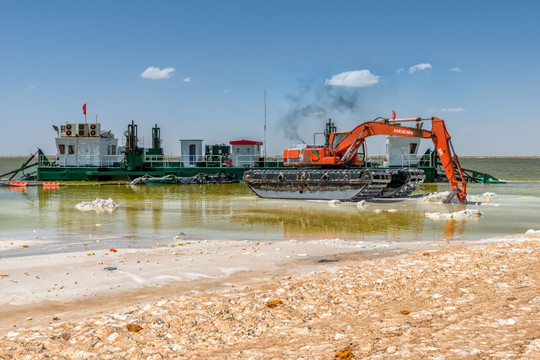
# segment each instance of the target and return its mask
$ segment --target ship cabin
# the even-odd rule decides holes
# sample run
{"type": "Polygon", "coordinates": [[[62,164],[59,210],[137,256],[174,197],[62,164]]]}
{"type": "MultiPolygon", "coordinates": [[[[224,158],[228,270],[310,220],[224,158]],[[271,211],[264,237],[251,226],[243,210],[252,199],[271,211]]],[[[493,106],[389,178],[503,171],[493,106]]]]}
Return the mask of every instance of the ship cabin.
{"type": "Polygon", "coordinates": [[[101,131],[100,123],[67,123],[61,126],[58,136],[55,140],[56,144],[58,161],[58,166],[73,167],[91,166],[102,167],[108,167],[113,166],[122,160],[122,156],[119,154],[118,141],[110,131],[101,131]]]}
{"type": "Polygon", "coordinates": [[[232,167],[254,167],[259,166],[261,159],[261,146],[263,143],[258,141],[244,140],[238,140],[229,142],[232,147],[232,167]]]}
{"type": "Polygon", "coordinates": [[[418,150],[420,146],[420,138],[412,138],[404,137],[388,136],[386,139],[386,151],[388,158],[388,162],[387,166],[394,167],[417,167],[419,162],[418,155],[418,150]]]}
{"type": "Polygon", "coordinates": [[[181,151],[181,155],[182,163],[184,167],[195,167],[203,161],[203,145],[202,147],[203,139],[180,139],[181,151]]]}

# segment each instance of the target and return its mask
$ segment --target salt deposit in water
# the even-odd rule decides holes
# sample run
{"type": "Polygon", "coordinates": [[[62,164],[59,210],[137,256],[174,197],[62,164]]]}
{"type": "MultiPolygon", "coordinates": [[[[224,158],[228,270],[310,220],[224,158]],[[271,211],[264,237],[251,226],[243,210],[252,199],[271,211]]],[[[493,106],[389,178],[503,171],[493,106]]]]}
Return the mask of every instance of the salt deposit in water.
{"type": "Polygon", "coordinates": [[[98,211],[107,211],[111,212],[118,206],[111,197],[107,200],[106,200],[99,198],[95,198],[97,199],[91,202],[82,202],[78,204],[75,206],[77,210],[84,211],[89,211],[93,210],[98,211]]]}
{"type": "Polygon", "coordinates": [[[471,202],[488,202],[492,201],[493,198],[497,196],[497,194],[490,192],[486,192],[481,195],[468,195],[468,201],[471,202]]]}
{"type": "Polygon", "coordinates": [[[368,206],[368,202],[366,200],[362,200],[358,202],[357,203],[357,207],[362,209],[368,206]]]}
{"type": "Polygon", "coordinates": [[[441,192],[431,193],[422,197],[421,200],[422,202],[426,202],[443,203],[451,192],[447,191],[445,192],[441,192]]]}
{"type": "MultiPolygon", "coordinates": [[[[450,193],[449,190],[445,192],[438,192],[429,194],[422,197],[421,200],[422,202],[437,203],[444,203],[450,193]]],[[[490,192],[486,192],[481,195],[467,195],[467,200],[470,202],[490,202],[493,198],[497,196],[497,194],[490,192]]]]}
{"type": "Polygon", "coordinates": [[[441,212],[429,213],[431,212],[426,213],[426,217],[436,220],[458,219],[463,218],[478,218],[483,216],[483,214],[480,210],[472,209],[468,209],[464,210],[450,213],[439,213],[441,212]]]}

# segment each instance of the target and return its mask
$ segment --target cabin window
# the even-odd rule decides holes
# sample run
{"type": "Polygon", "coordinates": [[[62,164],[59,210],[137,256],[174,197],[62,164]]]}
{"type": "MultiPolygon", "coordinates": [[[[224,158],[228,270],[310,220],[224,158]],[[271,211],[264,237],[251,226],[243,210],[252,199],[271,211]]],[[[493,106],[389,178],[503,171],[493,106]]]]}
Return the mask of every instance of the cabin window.
{"type": "Polygon", "coordinates": [[[64,144],[60,144],[58,145],[59,153],[63,155],[65,154],[65,146],[64,144]]]}
{"type": "Polygon", "coordinates": [[[332,148],[334,148],[334,149],[340,145],[340,144],[348,134],[349,133],[335,133],[332,142],[332,148]]]}
{"type": "Polygon", "coordinates": [[[75,153],[75,145],[68,145],[68,154],[70,155],[74,155],[75,153]]]}
{"type": "Polygon", "coordinates": [[[410,154],[416,154],[417,144],[418,143],[410,143],[410,154]]]}
{"type": "Polygon", "coordinates": [[[364,162],[366,159],[366,146],[364,142],[361,147],[358,149],[357,154],[357,161],[360,162],[364,162]]]}
{"type": "Polygon", "coordinates": [[[117,147],[116,145],[112,145],[112,155],[116,155],[117,153],[117,147]]]}
{"type": "Polygon", "coordinates": [[[240,149],[238,148],[236,148],[236,153],[239,153],[240,151],[240,149]]]}
{"type": "Polygon", "coordinates": [[[250,148],[248,147],[247,146],[246,151],[249,155],[250,151],[250,148]]]}

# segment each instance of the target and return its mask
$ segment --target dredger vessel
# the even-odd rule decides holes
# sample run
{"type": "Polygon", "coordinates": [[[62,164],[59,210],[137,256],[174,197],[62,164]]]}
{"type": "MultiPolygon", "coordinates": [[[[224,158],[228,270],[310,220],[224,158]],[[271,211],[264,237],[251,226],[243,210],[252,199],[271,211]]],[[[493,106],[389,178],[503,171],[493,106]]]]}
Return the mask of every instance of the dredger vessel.
{"type": "Polygon", "coordinates": [[[152,128],[151,147],[142,147],[137,125],[132,120],[120,140],[109,130],[103,130],[100,123],[86,123],[86,116],[84,123],[67,122],[53,128],[57,134],[55,141],[57,152],[55,156],[47,156],[39,149],[18,168],[0,175],[0,186],[28,186],[27,180],[38,180],[32,186],[60,186],[59,182],[74,181],[127,181],[133,184],[173,184],[228,183],[243,180],[255,194],[263,197],[295,199],[327,199],[354,200],[373,197],[406,197],[424,181],[429,182],[450,180],[453,189],[461,184],[462,188],[453,192],[465,198],[465,183],[458,183],[462,179],[471,182],[495,183],[500,181],[487,174],[460,168],[457,158],[451,155],[448,142],[450,138],[441,119],[432,118],[433,127],[432,131],[421,130],[421,119],[379,119],[360,125],[351,132],[336,132],[336,128],[330,119],[326,125],[324,146],[306,145],[285,150],[283,155],[261,155],[261,141],[234,140],[226,144],[202,145],[203,139],[180,139],[180,155],[166,155],[161,145],[161,130],[157,125],[152,128]],[[367,136],[387,134],[387,153],[378,157],[367,157],[364,140],[367,136]],[[420,138],[431,138],[436,144],[435,151],[428,150],[423,156],[417,156],[420,138]],[[416,121],[416,128],[406,128],[399,124],[405,121],[416,121]]]}

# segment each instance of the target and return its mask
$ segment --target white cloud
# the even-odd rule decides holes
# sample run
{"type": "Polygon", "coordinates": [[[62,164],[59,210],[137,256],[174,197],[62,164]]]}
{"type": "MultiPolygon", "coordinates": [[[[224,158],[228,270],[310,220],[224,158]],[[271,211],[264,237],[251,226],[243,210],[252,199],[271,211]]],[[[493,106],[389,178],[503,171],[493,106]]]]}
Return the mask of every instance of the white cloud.
{"type": "Polygon", "coordinates": [[[456,107],[458,108],[444,108],[440,110],[443,112],[461,112],[465,111],[465,109],[460,107],[456,107]]]}
{"type": "Polygon", "coordinates": [[[191,82],[192,81],[191,77],[187,77],[183,79],[183,82],[191,82]]]}
{"type": "Polygon", "coordinates": [[[421,64],[417,64],[409,68],[409,73],[411,74],[417,71],[420,71],[428,69],[432,69],[432,65],[428,63],[419,63],[421,64]]]}
{"type": "Polygon", "coordinates": [[[160,68],[156,67],[148,67],[141,75],[141,77],[151,79],[157,80],[160,79],[167,79],[171,77],[173,72],[176,70],[172,67],[165,68],[161,70],[160,68]]]}
{"type": "Polygon", "coordinates": [[[450,71],[457,72],[461,72],[461,69],[457,67],[453,67],[455,68],[451,68],[450,71]]]}
{"type": "Polygon", "coordinates": [[[30,85],[26,87],[26,90],[30,91],[37,90],[37,86],[31,85],[30,85]]]}
{"type": "Polygon", "coordinates": [[[400,68],[396,70],[396,74],[398,75],[402,75],[401,74],[404,70],[404,68],[400,68]]]}
{"type": "Polygon", "coordinates": [[[325,85],[333,86],[356,87],[366,87],[378,83],[379,76],[371,74],[369,70],[356,70],[354,71],[345,72],[334,75],[329,79],[325,80],[325,85]]]}

